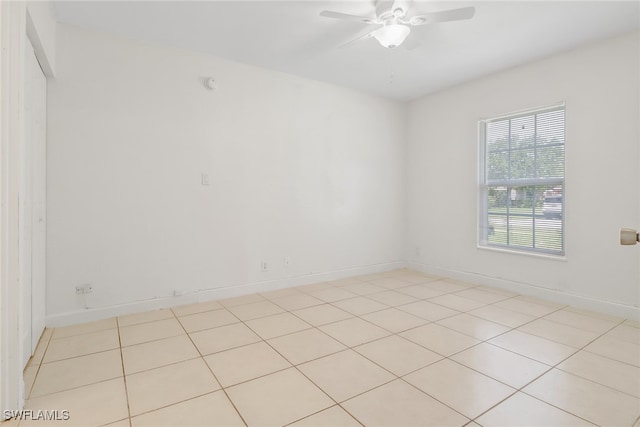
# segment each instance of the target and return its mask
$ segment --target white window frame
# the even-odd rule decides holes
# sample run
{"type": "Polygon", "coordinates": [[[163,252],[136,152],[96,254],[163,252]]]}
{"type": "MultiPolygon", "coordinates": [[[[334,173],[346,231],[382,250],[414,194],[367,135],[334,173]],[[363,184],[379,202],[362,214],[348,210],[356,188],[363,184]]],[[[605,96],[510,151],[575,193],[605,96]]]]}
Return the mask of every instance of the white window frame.
{"type": "Polygon", "coordinates": [[[481,249],[487,249],[529,255],[550,257],[564,260],[566,253],[566,131],[566,109],[565,102],[519,111],[478,120],[478,205],[477,217],[478,221],[478,235],[477,246],[481,249]],[[487,175],[487,153],[486,132],[488,123],[538,114],[558,110],[565,111],[565,140],[563,145],[565,150],[564,171],[562,178],[541,178],[494,180],[489,182],[487,175]],[[490,186],[503,185],[507,187],[522,186],[537,186],[562,185],[562,249],[558,251],[538,248],[532,248],[514,245],[489,243],[488,238],[488,190],[490,186]]]}

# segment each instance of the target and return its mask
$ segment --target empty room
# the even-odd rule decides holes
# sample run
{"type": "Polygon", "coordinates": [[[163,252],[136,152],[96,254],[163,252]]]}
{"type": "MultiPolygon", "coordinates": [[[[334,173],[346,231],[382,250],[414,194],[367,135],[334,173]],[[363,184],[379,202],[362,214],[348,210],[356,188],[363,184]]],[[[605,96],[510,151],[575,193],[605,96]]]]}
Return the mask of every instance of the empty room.
{"type": "Polygon", "coordinates": [[[640,427],[640,47],[640,1],[438,1],[418,0],[48,1],[0,0],[0,421],[1,427],[54,426],[530,426],[591,426],[640,427]]]}

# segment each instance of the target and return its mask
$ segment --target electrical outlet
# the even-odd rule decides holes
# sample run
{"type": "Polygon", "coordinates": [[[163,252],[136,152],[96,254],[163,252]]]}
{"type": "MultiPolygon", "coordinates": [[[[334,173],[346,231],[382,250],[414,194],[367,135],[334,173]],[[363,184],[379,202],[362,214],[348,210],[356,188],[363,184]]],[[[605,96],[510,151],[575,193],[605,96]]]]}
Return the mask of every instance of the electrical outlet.
{"type": "Polygon", "coordinates": [[[291,265],[291,258],[287,256],[285,256],[284,259],[284,266],[285,268],[289,268],[291,265]]]}
{"type": "Polygon", "coordinates": [[[92,293],[93,288],[91,284],[86,284],[84,285],[76,286],[75,289],[75,293],[77,294],[81,294],[92,293]]]}
{"type": "Polygon", "coordinates": [[[269,269],[268,263],[266,261],[262,261],[261,264],[261,268],[262,272],[267,272],[269,269]]]}
{"type": "Polygon", "coordinates": [[[421,256],[421,250],[420,246],[416,246],[415,249],[415,254],[417,257],[421,256]]]}

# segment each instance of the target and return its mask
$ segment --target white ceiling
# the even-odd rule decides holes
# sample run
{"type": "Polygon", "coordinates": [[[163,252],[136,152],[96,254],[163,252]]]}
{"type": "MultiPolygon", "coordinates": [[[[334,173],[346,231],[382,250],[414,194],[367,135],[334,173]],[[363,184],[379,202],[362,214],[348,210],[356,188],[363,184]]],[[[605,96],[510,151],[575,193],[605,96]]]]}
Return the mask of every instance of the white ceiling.
{"type": "Polygon", "coordinates": [[[373,38],[343,47],[338,46],[377,27],[320,17],[319,13],[324,10],[371,16],[375,9],[374,0],[342,1],[250,1],[56,1],[55,6],[59,22],[168,46],[192,50],[397,99],[408,100],[472,79],[598,40],[640,29],[640,1],[634,1],[449,1],[413,1],[408,15],[474,5],[477,13],[472,20],[441,23],[414,28],[406,41],[421,43],[416,49],[385,49],[373,38]]]}

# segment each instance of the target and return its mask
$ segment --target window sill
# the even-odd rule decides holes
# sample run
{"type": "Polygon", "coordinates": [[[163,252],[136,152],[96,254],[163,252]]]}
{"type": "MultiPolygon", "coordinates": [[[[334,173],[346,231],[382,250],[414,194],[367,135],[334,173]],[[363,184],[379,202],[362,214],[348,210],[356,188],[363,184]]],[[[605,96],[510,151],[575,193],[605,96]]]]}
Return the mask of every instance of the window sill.
{"type": "Polygon", "coordinates": [[[511,249],[496,247],[479,245],[478,243],[477,249],[501,253],[524,256],[540,258],[555,261],[566,262],[567,260],[566,254],[561,255],[557,255],[526,251],[514,249],[511,249]]]}

